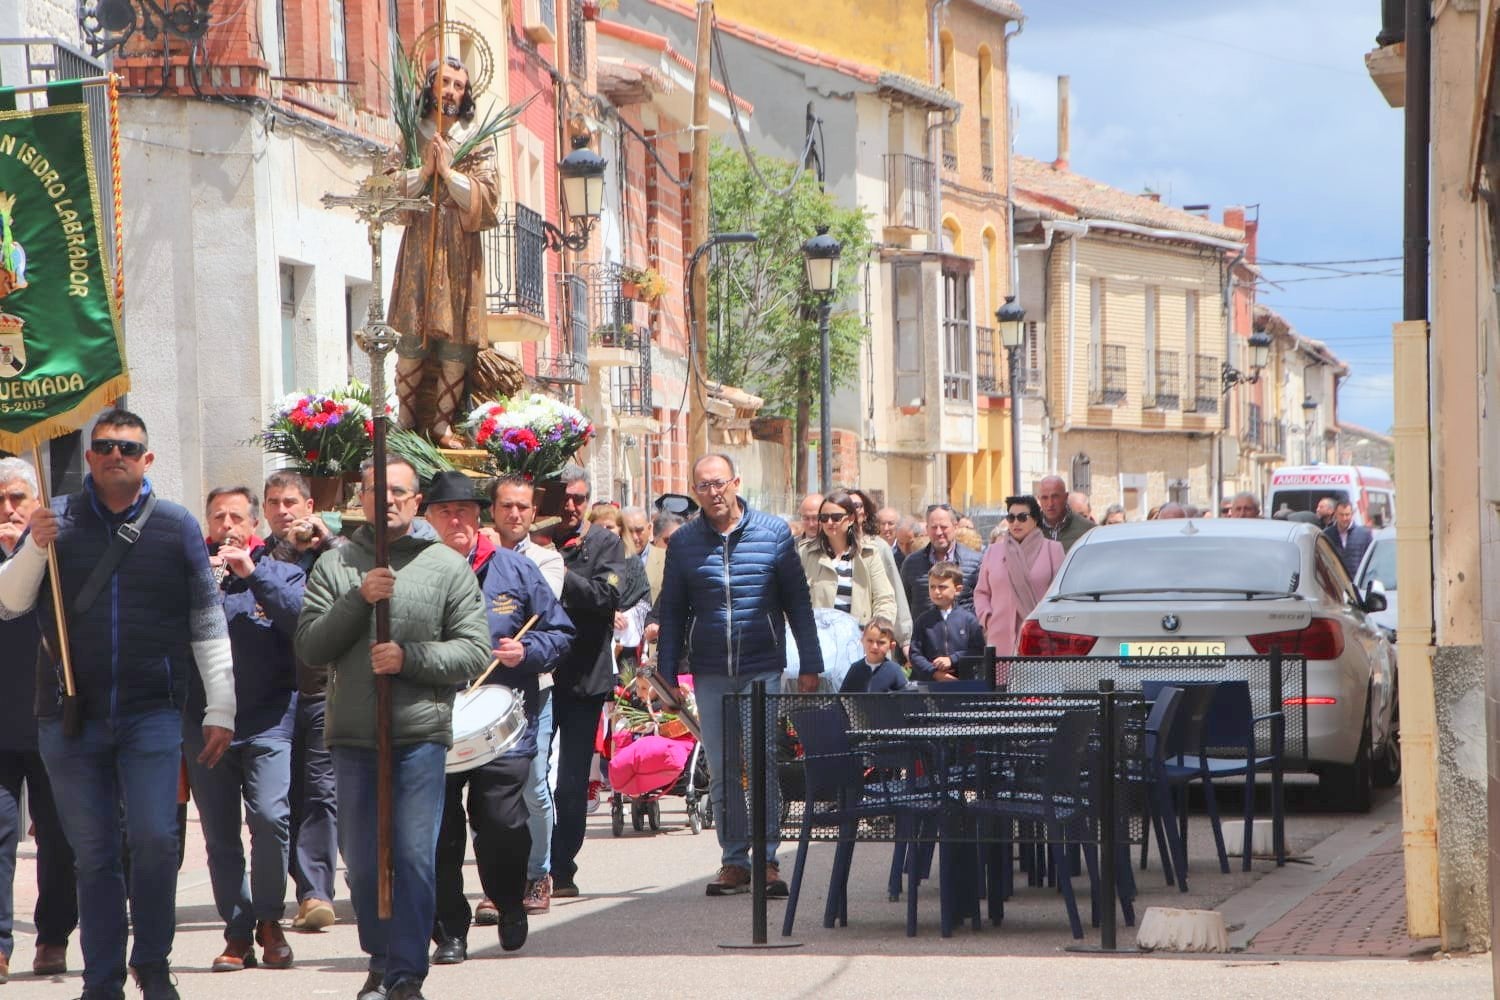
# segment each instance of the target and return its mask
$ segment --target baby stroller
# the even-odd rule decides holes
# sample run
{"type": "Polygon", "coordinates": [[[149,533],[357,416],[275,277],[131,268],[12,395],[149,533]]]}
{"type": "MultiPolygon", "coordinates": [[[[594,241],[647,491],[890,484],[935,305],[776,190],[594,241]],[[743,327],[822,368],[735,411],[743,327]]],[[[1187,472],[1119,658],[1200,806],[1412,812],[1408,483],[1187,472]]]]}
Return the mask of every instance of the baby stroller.
{"type": "MultiPolygon", "coordinates": [[[[630,684],[616,689],[616,700],[610,714],[614,730],[607,744],[611,750],[609,757],[611,827],[614,837],[623,836],[626,802],[630,805],[632,829],[640,833],[648,824],[652,833],[661,830],[660,799],[664,796],[683,796],[690,830],[695,834],[714,823],[710,797],[707,754],[694,734],[697,719],[691,701],[676,712],[655,710],[638,696],[630,684]]],[[[691,698],[691,677],[680,678],[684,694],[691,698]]]]}

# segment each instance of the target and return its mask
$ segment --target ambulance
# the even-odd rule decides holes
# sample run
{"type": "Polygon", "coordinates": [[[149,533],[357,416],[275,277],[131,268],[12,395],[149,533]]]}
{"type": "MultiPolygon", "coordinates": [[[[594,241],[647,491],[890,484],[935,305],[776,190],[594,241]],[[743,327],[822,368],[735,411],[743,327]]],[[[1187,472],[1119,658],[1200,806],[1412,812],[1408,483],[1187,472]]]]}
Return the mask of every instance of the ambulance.
{"type": "Polygon", "coordinates": [[[1336,502],[1347,500],[1353,504],[1356,523],[1373,528],[1393,526],[1395,510],[1394,485],[1388,473],[1380,468],[1362,466],[1311,465],[1283,467],[1273,470],[1264,515],[1271,516],[1284,507],[1292,511],[1314,511],[1320,499],[1331,496],[1336,502]]]}

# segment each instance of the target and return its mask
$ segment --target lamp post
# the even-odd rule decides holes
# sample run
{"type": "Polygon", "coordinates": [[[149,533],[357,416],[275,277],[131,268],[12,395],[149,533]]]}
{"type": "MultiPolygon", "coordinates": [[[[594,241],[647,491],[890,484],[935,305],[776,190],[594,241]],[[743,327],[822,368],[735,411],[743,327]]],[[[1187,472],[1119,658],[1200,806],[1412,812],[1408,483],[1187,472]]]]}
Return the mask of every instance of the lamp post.
{"type": "Polygon", "coordinates": [[[819,448],[820,470],[820,491],[826,496],[832,487],[831,366],[830,321],[832,296],[836,289],[842,248],[838,240],[828,234],[828,226],[819,226],[817,234],[803,244],[807,281],[811,290],[820,297],[819,320],[821,371],[820,390],[820,435],[819,448]]]}
{"type": "Polygon", "coordinates": [[[1012,489],[1015,494],[1022,493],[1020,461],[1020,414],[1018,353],[1024,342],[1025,311],[1015,300],[1015,295],[1008,295],[996,315],[1002,343],[1007,355],[1009,392],[1011,408],[1010,422],[1012,489]]]}
{"type": "Polygon", "coordinates": [[[1315,427],[1318,404],[1309,393],[1305,397],[1301,405],[1304,415],[1304,464],[1312,464],[1315,460],[1312,440],[1315,427]]]}
{"type": "Polygon", "coordinates": [[[1227,394],[1230,388],[1242,383],[1251,384],[1258,382],[1263,369],[1267,366],[1272,339],[1269,334],[1258,330],[1247,339],[1250,350],[1250,373],[1247,374],[1233,366],[1226,360],[1221,366],[1221,395],[1227,394]]]}
{"type": "Polygon", "coordinates": [[[557,253],[565,248],[578,253],[587,246],[592,229],[602,212],[607,162],[598,154],[588,148],[590,137],[584,133],[573,137],[573,149],[558,165],[565,200],[570,218],[575,228],[573,233],[565,233],[553,224],[544,220],[542,224],[549,248],[557,253]]]}

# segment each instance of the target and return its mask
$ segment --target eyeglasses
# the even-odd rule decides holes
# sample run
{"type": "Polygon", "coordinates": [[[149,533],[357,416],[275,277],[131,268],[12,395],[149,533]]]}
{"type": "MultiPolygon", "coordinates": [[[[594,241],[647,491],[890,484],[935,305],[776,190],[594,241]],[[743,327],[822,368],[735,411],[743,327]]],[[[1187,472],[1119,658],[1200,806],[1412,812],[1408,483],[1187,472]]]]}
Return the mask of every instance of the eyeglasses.
{"type": "Polygon", "coordinates": [[[1024,523],[1030,521],[1032,516],[1029,512],[1023,512],[1019,513],[1008,513],[1004,515],[1004,520],[1008,522],[1019,522],[1024,523]]]}
{"type": "Polygon", "coordinates": [[[588,503],[588,494],[577,494],[569,492],[564,492],[563,497],[563,503],[578,506],[582,506],[588,503]]]}
{"type": "Polygon", "coordinates": [[[142,456],[146,451],[146,445],[142,442],[126,440],[110,439],[94,439],[90,445],[90,450],[94,453],[101,456],[107,456],[111,454],[117,449],[123,457],[135,459],[142,456]]]}
{"type": "Polygon", "coordinates": [[[722,492],[729,486],[738,481],[733,479],[729,480],[721,480],[700,481],[694,484],[694,491],[701,495],[722,492]]]}
{"type": "MultiPolygon", "coordinates": [[[[387,495],[399,502],[404,501],[415,496],[417,491],[403,487],[397,486],[387,486],[386,491],[387,495]]],[[[375,486],[361,486],[361,492],[366,495],[375,495],[375,486]]]]}
{"type": "Polygon", "coordinates": [[[822,523],[835,523],[846,519],[848,515],[841,512],[839,513],[825,513],[819,514],[817,519],[822,523]]]}

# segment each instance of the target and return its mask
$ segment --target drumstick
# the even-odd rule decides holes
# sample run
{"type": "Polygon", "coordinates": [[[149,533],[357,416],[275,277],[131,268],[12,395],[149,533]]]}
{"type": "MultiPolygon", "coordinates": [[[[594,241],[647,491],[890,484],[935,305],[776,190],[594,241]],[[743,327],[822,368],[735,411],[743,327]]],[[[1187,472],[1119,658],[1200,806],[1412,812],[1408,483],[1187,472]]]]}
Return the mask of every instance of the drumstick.
{"type": "MultiPolygon", "coordinates": [[[[499,665],[499,659],[495,658],[478,678],[469,685],[470,689],[476,687],[483,683],[494,669],[499,665]]],[[[518,641],[522,638],[539,619],[539,615],[533,614],[513,638],[518,641]]]]}

